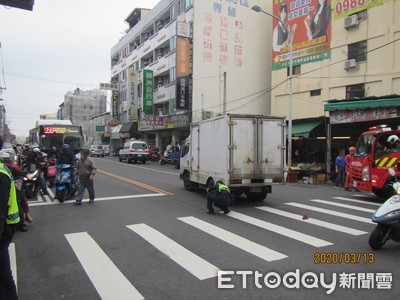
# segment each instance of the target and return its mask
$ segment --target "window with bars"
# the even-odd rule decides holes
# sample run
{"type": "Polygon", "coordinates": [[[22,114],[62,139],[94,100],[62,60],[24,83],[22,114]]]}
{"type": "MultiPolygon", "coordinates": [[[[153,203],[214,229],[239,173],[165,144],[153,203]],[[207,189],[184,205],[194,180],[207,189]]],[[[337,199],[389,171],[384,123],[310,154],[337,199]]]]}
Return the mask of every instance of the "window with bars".
{"type": "Polygon", "coordinates": [[[360,42],[359,42],[351,44],[348,45],[348,59],[355,59],[357,63],[358,62],[365,61],[367,60],[367,41],[362,41],[360,42]]]}
{"type": "Polygon", "coordinates": [[[357,85],[352,85],[346,86],[346,99],[359,98],[364,98],[365,96],[365,85],[363,84],[355,84],[357,85]]]}

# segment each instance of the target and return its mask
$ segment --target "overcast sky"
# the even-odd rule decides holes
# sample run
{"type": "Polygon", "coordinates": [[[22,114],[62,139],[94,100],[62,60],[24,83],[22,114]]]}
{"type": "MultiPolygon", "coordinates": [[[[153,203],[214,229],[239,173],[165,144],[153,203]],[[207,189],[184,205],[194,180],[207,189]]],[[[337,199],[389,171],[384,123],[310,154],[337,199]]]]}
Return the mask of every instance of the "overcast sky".
{"type": "Polygon", "coordinates": [[[6,88],[0,96],[6,108],[7,120],[13,134],[20,136],[28,136],[29,129],[33,128],[40,114],[55,113],[62,102],[66,93],[74,90],[78,87],[84,90],[98,88],[100,82],[109,82],[111,77],[110,57],[111,49],[119,40],[129,25],[124,21],[134,8],[153,8],[160,0],[35,0],[33,11],[28,11],[15,8],[11,8],[0,5],[0,41],[1,45],[0,54],[0,86],[6,88]]]}

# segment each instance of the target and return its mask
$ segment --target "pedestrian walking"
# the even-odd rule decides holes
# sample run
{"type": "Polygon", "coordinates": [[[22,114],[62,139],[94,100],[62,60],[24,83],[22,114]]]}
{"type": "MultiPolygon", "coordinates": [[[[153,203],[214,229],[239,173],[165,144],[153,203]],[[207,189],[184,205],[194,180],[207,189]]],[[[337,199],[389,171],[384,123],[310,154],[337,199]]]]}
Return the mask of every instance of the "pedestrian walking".
{"type": "MultiPolygon", "coordinates": [[[[15,185],[12,175],[9,169],[4,164],[0,159],[0,299],[14,300],[18,298],[15,282],[12,274],[10,258],[8,249],[20,220],[15,185]]],[[[1,151],[0,157],[9,157],[8,153],[1,151]]],[[[2,149],[4,140],[0,136],[0,150],[2,149]]]]}
{"type": "Polygon", "coordinates": [[[335,164],[336,178],[335,187],[344,187],[345,181],[345,165],[346,167],[345,158],[345,151],[346,150],[342,149],[337,157],[336,156],[335,164]]]}
{"type": "Polygon", "coordinates": [[[215,185],[213,185],[207,189],[207,209],[208,209],[207,213],[210,214],[215,214],[213,207],[213,205],[221,209],[224,213],[224,214],[228,214],[231,210],[229,208],[233,203],[233,197],[228,186],[224,185],[223,181],[219,180],[215,185]]]}
{"type": "Polygon", "coordinates": [[[80,152],[81,156],[78,161],[77,169],[79,181],[79,186],[76,201],[72,204],[77,205],[81,205],[83,196],[86,188],[89,193],[89,203],[94,203],[95,196],[94,187],[94,177],[96,173],[96,166],[93,160],[89,156],[89,149],[82,149],[80,152]]]}

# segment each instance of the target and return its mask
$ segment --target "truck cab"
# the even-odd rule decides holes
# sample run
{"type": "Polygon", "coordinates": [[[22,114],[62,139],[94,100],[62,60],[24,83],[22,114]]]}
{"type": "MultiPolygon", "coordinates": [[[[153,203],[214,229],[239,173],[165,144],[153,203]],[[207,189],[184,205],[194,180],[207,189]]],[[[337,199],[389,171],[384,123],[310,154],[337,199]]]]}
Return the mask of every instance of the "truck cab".
{"type": "Polygon", "coordinates": [[[400,130],[394,130],[384,125],[371,127],[369,131],[363,132],[357,142],[354,157],[351,168],[351,176],[354,186],[363,191],[367,192],[371,192],[380,197],[388,197],[392,195],[391,181],[392,179],[388,171],[389,168],[394,168],[396,172],[396,176],[400,178],[400,141],[393,144],[387,140],[391,137],[395,137],[400,138],[400,130]]]}

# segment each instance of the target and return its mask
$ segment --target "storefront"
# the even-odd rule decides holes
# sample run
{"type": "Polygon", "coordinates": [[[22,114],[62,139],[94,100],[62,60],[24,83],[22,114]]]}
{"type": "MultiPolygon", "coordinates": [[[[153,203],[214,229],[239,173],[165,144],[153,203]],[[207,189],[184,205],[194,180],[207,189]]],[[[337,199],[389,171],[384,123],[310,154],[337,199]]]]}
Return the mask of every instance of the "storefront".
{"type": "MultiPolygon", "coordinates": [[[[400,95],[391,95],[383,97],[372,97],[360,99],[330,100],[323,108],[329,113],[329,121],[327,129],[327,157],[335,158],[340,149],[345,149],[347,154],[348,147],[355,145],[361,133],[367,131],[370,127],[384,124],[393,129],[398,129],[400,124],[400,95]],[[344,143],[338,143],[337,139],[339,136],[344,143]]],[[[327,173],[335,170],[329,165],[327,165],[327,173]]]]}
{"type": "Polygon", "coordinates": [[[118,154],[118,151],[122,143],[122,140],[120,134],[120,129],[121,129],[123,125],[121,124],[119,124],[112,128],[110,140],[110,155],[114,155],[118,154]]]}

